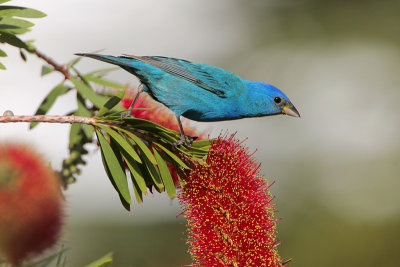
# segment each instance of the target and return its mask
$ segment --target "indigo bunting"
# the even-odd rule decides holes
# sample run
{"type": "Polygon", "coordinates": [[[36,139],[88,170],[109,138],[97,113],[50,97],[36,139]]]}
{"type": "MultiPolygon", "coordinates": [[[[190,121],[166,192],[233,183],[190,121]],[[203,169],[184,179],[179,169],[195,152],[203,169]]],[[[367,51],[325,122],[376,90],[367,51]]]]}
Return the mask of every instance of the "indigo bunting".
{"type": "Polygon", "coordinates": [[[194,138],[185,135],[180,119],[181,116],[197,121],[202,121],[206,122],[230,120],[251,117],[257,117],[284,114],[296,117],[300,117],[299,113],[286,95],[274,86],[265,83],[245,80],[228,71],[209,65],[190,62],[185,60],[158,56],[141,56],[126,55],[117,57],[105,55],[81,53],[75,55],[89,57],[119,66],[137,77],[141,83],[141,88],[137,94],[131,106],[131,109],[140,92],[146,92],[157,101],[162,103],[174,112],[177,118],[181,134],[181,138],[176,144],[190,145],[194,138]]]}

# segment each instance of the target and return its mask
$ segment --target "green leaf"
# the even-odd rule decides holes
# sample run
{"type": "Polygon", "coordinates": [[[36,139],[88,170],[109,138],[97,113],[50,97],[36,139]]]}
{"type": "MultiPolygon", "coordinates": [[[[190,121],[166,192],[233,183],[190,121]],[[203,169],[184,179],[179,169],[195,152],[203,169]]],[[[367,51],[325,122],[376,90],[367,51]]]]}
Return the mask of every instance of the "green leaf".
{"type": "MultiPolygon", "coordinates": [[[[53,88],[49,93],[42,102],[35,113],[35,115],[43,115],[47,114],[47,113],[53,105],[58,97],[67,93],[71,88],[65,85],[61,84],[60,84],[53,88]]],[[[39,123],[37,122],[32,122],[30,125],[30,129],[32,129],[39,123]]]]}
{"type": "Polygon", "coordinates": [[[5,70],[6,68],[0,61],[0,69],[1,69],[5,70]]]}
{"type": "Polygon", "coordinates": [[[2,23],[1,19],[0,21],[0,32],[4,31],[5,30],[21,29],[20,27],[13,25],[6,24],[2,23]]]}
{"type": "Polygon", "coordinates": [[[144,175],[143,174],[140,167],[139,167],[137,163],[127,152],[123,150],[122,153],[126,163],[131,173],[131,178],[133,182],[134,180],[139,187],[140,191],[144,192],[144,194],[147,194],[147,189],[144,175]]]}
{"type": "Polygon", "coordinates": [[[103,157],[103,164],[108,175],[110,179],[115,186],[118,192],[123,199],[126,203],[131,204],[131,199],[128,186],[125,170],[121,164],[119,159],[109,143],[107,141],[100,131],[96,130],[96,134],[99,141],[100,146],[103,157]]]}
{"type": "Polygon", "coordinates": [[[25,61],[26,63],[27,59],[26,54],[20,49],[20,55],[24,62],[25,61]]]}
{"type": "Polygon", "coordinates": [[[12,29],[10,28],[8,29],[0,29],[0,33],[8,33],[14,35],[24,34],[25,33],[31,31],[29,28],[16,28],[12,29]]]}
{"type": "Polygon", "coordinates": [[[75,112],[75,115],[79,116],[90,117],[92,116],[92,112],[88,110],[88,109],[85,104],[85,100],[83,96],[77,92],[77,104],[78,108],[75,112]]]}
{"type": "MultiPolygon", "coordinates": [[[[132,178],[132,182],[134,191],[135,197],[138,203],[142,203],[143,201],[143,196],[142,192],[139,187],[134,178],[132,178]]],[[[146,192],[145,190],[144,192],[146,192]]]]}
{"type": "Polygon", "coordinates": [[[146,169],[148,172],[148,173],[152,179],[156,188],[159,192],[164,191],[164,187],[165,188],[163,183],[158,169],[155,164],[151,163],[148,158],[142,155],[142,160],[146,169]]]}
{"type": "Polygon", "coordinates": [[[9,26],[13,26],[19,28],[29,28],[35,25],[35,24],[29,21],[21,19],[14,18],[8,17],[3,17],[0,22],[2,24],[0,25],[9,26]]]}
{"type": "Polygon", "coordinates": [[[0,4],[2,4],[10,1],[11,0],[0,0],[0,4]]]}
{"type": "Polygon", "coordinates": [[[23,9],[22,7],[12,6],[0,6],[0,17],[9,17],[13,16],[18,13],[23,9]]]}
{"type": "Polygon", "coordinates": [[[78,57],[76,58],[75,58],[67,63],[67,65],[70,69],[72,67],[79,62],[82,58],[83,57],[78,57]]]}
{"type": "Polygon", "coordinates": [[[135,128],[142,129],[149,129],[153,130],[156,129],[163,132],[170,134],[175,134],[179,137],[180,136],[179,133],[167,128],[148,120],[131,117],[125,117],[124,116],[123,121],[130,125],[134,126],[135,128]]]}
{"type": "Polygon", "coordinates": [[[211,146],[211,143],[216,140],[215,139],[212,139],[208,140],[203,140],[195,141],[192,143],[192,147],[198,148],[202,148],[211,146]]]}
{"type": "Polygon", "coordinates": [[[113,253],[109,253],[107,254],[101,258],[85,266],[86,267],[107,267],[111,266],[111,264],[113,260],[113,253]]]}
{"type": "Polygon", "coordinates": [[[106,126],[99,124],[95,124],[95,126],[101,129],[111,136],[110,137],[114,139],[122,149],[126,151],[133,159],[141,163],[142,162],[139,156],[133,147],[122,135],[110,128],[106,126]]]}
{"type": "Polygon", "coordinates": [[[75,123],[71,125],[69,137],[69,148],[72,149],[76,143],[78,143],[82,140],[82,136],[80,134],[81,124],[75,123]]]}
{"type": "Polygon", "coordinates": [[[4,51],[0,49],[0,57],[6,57],[7,55],[4,51]]]}
{"type": "Polygon", "coordinates": [[[177,164],[186,169],[190,169],[189,168],[186,163],[185,163],[177,156],[172,152],[160,144],[159,143],[155,143],[158,147],[164,151],[170,158],[174,160],[177,164]]]}
{"type": "Polygon", "coordinates": [[[160,173],[162,179],[166,190],[170,198],[174,198],[176,195],[176,191],[173,179],[166,163],[157,150],[153,146],[153,152],[157,161],[158,166],[160,173]]]}
{"type": "Polygon", "coordinates": [[[43,65],[41,71],[41,76],[44,76],[54,71],[54,68],[50,65],[43,65]]]}
{"type": "Polygon", "coordinates": [[[85,133],[87,140],[92,140],[93,138],[94,131],[94,127],[92,125],[82,124],[82,128],[84,133],[85,133]]]}
{"type": "Polygon", "coordinates": [[[22,7],[14,6],[0,6],[0,16],[12,16],[28,18],[39,18],[44,17],[47,15],[46,14],[40,11],[34,9],[22,7]]]}
{"type": "Polygon", "coordinates": [[[93,82],[97,84],[103,85],[103,86],[112,88],[121,89],[126,89],[126,86],[120,84],[116,82],[105,79],[98,77],[90,75],[86,75],[83,77],[89,81],[93,82]]]}
{"type": "Polygon", "coordinates": [[[94,92],[92,88],[88,85],[74,77],[69,78],[71,81],[75,86],[77,90],[81,95],[89,100],[93,103],[93,105],[100,109],[108,100],[108,98],[100,95],[94,92]]]}
{"type": "Polygon", "coordinates": [[[124,129],[120,128],[119,130],[124,133],[126,133],[139,148],[146,158],[148,158],[152,164],[157,164],[157,162],[154,156],[148,147],[144,144],[142,140],[134,134],[124,129]]]}
{"type": "Polygon", "coordinates": [[[125,93],[125,91],[121,91],[119,92],[113,96],[107,101],[103,107],[101,107],[99,111],[96,115],[96,117],[99,117],[103,115],[108,112],[118,104],[119,104],[125,93]]]}
{"type": "MultiPolygon", "coordinates": [[[[92,75],[92,76],[97,74],[98,75],[103,75],[111,71],[119,70],[121,68],[117,67],[112,67],[108,68],[105,68],[93,71],[86,74],[87,75],[92,75]]],[[[79,59],[82,59],[82,57],[79,57],[79,59]]]]}
{"type": "Polygon", "coordinates": [[[21,48],[28,48],[25,42],[24,42],[14,35],[4,32],[2,32],[0,36],[0,42],[7,43],[13,46],[21,48]]]}

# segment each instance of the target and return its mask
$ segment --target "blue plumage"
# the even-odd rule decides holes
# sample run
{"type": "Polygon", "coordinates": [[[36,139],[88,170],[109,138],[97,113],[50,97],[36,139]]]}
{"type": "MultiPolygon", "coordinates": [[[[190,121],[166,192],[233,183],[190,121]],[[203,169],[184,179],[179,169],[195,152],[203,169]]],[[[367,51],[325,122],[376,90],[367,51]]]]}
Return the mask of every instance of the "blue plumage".
{"type": "MultiPolygon", "coordinates": [[[[244,80],[232,73],[214,66],[190,62],[185,60],[155,56],[124,56],[118,57],[94,54],[78,54],[76,55],[89,57],[117,65],[138,77],[143,85],[143,91],[147,92],[156,100],[164,104],[176,114],[178,121],[181,126],[179,117],[183,116],[196,121],[218,121],[283,114],[299,117],[299,114],[286,95],[274,86],[264,83],[244,80]]],[[[182,142],[188,143],[181,127],[182,142]]]]}

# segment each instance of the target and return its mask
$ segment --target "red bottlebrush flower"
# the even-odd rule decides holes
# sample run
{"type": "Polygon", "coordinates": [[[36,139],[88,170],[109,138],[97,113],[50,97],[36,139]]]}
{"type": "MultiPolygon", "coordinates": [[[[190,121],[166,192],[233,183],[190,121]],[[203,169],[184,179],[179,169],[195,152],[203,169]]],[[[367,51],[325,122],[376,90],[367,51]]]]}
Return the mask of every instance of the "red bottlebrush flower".
{"type": "MultiPolygon", "coordinates": [[[[141,93],[135,103],[132,111],[132,115],[137,118],[139,118],[151,121],[170,129],[179,132],[179,127],[175,116],[173,112],[166,107],[159,103],[153,100],[151,97],[144,93],[141,93]]],[[[190,126],[190,123],[186,120],[182,119],[182,125],[186,134],[192,136],[197,136],[198,140],[206,138],[208,136],[203,132],[201,132],[190,126]]],[[[121,103],[124,108],[128,109],[133,101],[133,97],[122,99],[121,103]]],[[[135,90],[134,94],[138,93],[135,90]]]]}
{"type": "Polygon", "coordinates": [[[276,228],[276,221],[273,217],[274,211],[271,201],[273,198],[270,193],[264,177],[259,174],[259,164],[249,154],[247,149],[231,135],[228,139],[219,138],[211,146],[205,164],[195,163],[193,168],[189,170],[183,187],[178,197],[184,208],[183,214],[187,219],[190,252],[196,265],[205,266],[282,266],[282,261],[277,253],[276,228]]]}
{"type": "Polygon", "coordinates": [[[24,260],[36,255],[55,244],[58,238],[63,219],[63,208],[64,202],[60,190],[59,179],[45,161],[37,154],[29,148],[21,145],[0,145],[0,255],[5,257],[13,264],[17,266],[24,260]]]}

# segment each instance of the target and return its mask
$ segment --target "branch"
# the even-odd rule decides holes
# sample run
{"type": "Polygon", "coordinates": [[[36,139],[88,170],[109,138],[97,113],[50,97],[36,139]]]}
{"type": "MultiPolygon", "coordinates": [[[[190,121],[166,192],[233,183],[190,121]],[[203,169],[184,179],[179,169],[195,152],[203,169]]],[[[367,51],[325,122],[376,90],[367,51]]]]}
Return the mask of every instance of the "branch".
{"type": "Polygon", "coordinates": [[[5,112],[3,116],[0,116],[0,123],[11,123],[26,122],[30,123],[32,122],[55,123],[70,123],[68,124],[79,123],[93,125],[99,123],[105,126],[110,127],[116,126],[121,127],[131,132],[139,137],[143,139],[147,139],[155,141],[156,139],[152,138],[129,127],[124,127],[117,123],[110,122],[95,118],[78,116],[60,116],[38,115],[33,116],[21,115],[22,116],[8,115],[13,113],[10,111],[6,111],[11,113],[7,113],[5,112]]]}
{"type": "Polygon", "coordinates": [[[51,58],[47,56],[41,52],[36,49],[35,48],[34,52],[37,56],[45,61],[50,65],[53,66],[54,69],[64,75],[65,79],[69,79],[71,75],[68,70],[68,69],[65,65],[61,65],[57,63],[51,58]]]}
{"type": "Polygon", "coordinates": [[[92,125],[98,122],[98,120],[94,118],[77,116],[53,116],[41,115],[37,115],[35,116],[0,116],[0,123],[24,122],[37,122],[58,123],[79,123],[88,124],[92,125]]]}

